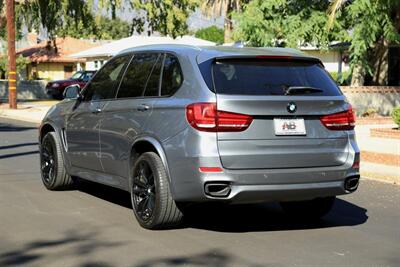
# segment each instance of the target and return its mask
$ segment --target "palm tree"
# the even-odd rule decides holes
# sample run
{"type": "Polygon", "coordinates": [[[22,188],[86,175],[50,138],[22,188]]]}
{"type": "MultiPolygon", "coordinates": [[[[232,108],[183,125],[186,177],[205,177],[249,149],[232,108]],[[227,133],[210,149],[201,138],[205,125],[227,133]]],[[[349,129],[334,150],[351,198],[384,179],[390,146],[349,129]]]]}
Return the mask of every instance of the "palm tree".
{"type": "Polygon", "coordinates": [[[224,42],[231,42],[231,36],[233,28],[232,13],[236,11],[240,11],[243,5],[249,1],[247,0],[205,0],[201,5],[201,9],[202,13],[208,17],[219,17],[224,16],[224,42]]]}
{"type": "Polygon", "coordinates": [[[331,4],[328,9],[328,29],[331,29],[336,18],[337,13],[349,2],[351,1],[349,0],[333,0],[331,4]]]}

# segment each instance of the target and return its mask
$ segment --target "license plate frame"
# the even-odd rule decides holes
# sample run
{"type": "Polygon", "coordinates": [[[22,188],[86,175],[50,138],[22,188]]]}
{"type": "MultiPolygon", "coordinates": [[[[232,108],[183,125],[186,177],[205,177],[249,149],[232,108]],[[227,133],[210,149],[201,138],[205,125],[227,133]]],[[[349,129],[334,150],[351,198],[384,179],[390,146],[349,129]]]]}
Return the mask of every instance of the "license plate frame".
{"type": "Polygon", "coordinates": [[[307,134],[306,131],[304,118],[274,118],[274,127],[275,135],[278,136],[304,136],[307,134]]]}

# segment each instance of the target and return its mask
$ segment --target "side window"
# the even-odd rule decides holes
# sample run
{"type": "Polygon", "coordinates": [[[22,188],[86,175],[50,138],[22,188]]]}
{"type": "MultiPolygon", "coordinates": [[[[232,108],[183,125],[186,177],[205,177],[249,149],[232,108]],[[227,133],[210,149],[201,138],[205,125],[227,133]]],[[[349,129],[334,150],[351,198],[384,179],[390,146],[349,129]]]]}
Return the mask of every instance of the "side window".
{"type": "Polygon", "coordinates": [[[84,93],[84,101],[96,100],[107,99],[115,98],[116,91],[118,87],[121,77],[126,66],[128,62],[132,55],[126,55],[114,59],[104,66],[91,81],[89,85],[86,88],[84,93]]]}
{"type": "Polygon", "coordinates": [[[139,97],[143,95],[147,82],[159,55],[157,54],[136,54],[129,65],[126,72],[124,77],[123,77],[121,85],[118,91],[117,98],[124,98],[139,97]]]}
{"type": "Polygon", "coordinates": [[[162,81],[161,94],[163,96],[169,96],[174,94],[176,90],[180,87],[183,81],[183,77],[178,59],[174,56],[169,54],[167,54],[165,58],[164,65],[162,81]]]}
{"type": "Polygon", "coordinates": [[[144,96],[159,96],[159,92],[160,78],[163,60],[164,59],[164,55],[159,55],[159,56],[156,63],[153,67],[153,69],[147,83],[145,91],[144,96]]]}

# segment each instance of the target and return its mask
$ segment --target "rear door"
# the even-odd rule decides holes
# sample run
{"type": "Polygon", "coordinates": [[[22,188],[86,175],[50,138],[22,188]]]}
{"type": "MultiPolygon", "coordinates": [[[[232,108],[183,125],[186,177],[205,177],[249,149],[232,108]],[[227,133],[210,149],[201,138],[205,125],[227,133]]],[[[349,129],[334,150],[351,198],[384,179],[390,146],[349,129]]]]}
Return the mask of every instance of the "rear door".
{"type": "Polygon", "coordinates": [[[135,53],[126,70],[118,90],[116,99],[108,103],[103,112],[103,119],[101,125],[100,139],[101,147],[101,161],[106,173],[122,177],[126,177],[129,172],[130,160],[132,145],[133,141],[144,132],[147,126],[147,121],[152,112],[153,104],[159,95],[159,83],[163,60],[163,55],[159,53],[135,53]]]}
{"type": "Polygon", "coordinates": [[[284,58],[266,58],[242,59],[220,59],[214,63],[212,69],[217,100],[217,109],[223,111],[251,115],[253,120],[249,128],[240,132],[217,132],[218,148],[223,166],[228,169],[298,168],[305,167],[336,166],[344,164],[348,155],[348,135],[346,131],[335,131],[329,130],[319,121],[322,115],[341,112],[349,108],[344,97],[337,86],[327,74],[319,62],[304,60],[295,60],[284,58]]]}

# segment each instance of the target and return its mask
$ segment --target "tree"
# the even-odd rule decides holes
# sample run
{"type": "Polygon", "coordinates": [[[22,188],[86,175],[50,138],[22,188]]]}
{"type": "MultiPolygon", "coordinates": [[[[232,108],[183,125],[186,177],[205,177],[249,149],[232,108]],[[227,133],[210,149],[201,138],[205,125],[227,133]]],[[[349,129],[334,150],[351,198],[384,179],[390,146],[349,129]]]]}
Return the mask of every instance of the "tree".
{"type": "Polygon", "coordinates": [[[249,2],[249,0],[204,0],[201,6],[202,13],[209,17],[219,17],[224,16],[224,42],[226,43],[231,42],[232,38],[233,25],[232,14],[235,12],[240,12],[243,6],[249,2]]]}
{"type": "Polygon", "coordinates": [[[350,63],[353,74],[352,85],[360,85],[364,84],[365,73],[371,77],[371,83],[376,84],[384,84],[388,82],[386,80],[388,68],[387,56],[389,44],[398,44],[400,41],[400,0],[356,0],[352,1],[346,0],[334,0],[329,10],[330,18],[328,26],[336,21],[340,21],[346,18],[350,18],[351,22],[350,28],[352,31],[350,53],[350,63]]]}
{"type": "Polygon", "coordinates": [[[297,47],[302,44],[309,43],[324,48],[332,41],[350,41],[350,64],[352,72],[352,85],[363,85],[365,77],[369,77],[369,84],[386,84],[388,68],[388,45],[393,44],[398,44],[400,40],[400,0],[335,0],[331,2],[324,0],[300,0],[296,1],[286,0],[254,0],[244,7],[243,12],[237,13],[234,17],[236,21],[235,38],[246,41],[251,45],[260,46],[282,46],[297,47]]]}
{"type": "MultiPolygon", "coordinates": [[[[2,79],[6,78],[6,74],[8,69],[8,60],[7,56],[3,55],[4,56],[0,56],[0,79],[2,79]]],[[[17,72],[19,73],[24,70],[26,70],[27,65],[30,63],[28,59],[23,57],[24,56],[21,55],[17,56],[16,61],[17,72]]]]}
{"type": "MultiPolygon", "coordinates": [[[[98,3],[100,7],[100,8],[104,8],[111,11],[111,19],[114,20],[116,19],[116,10],[122,7],[122,0],[99,0],[98,3]]],[[[94,1],[92,0],[91,0],[92,2],[94,1]]]]}
{"type": "MultiPolygon", "coordinates": [[[[131,32],[131,28],[129,23],[118,18],[114,19],[110,19],[106,17],[102,16],[96,16],[94,24],[89,25],[85,26],[80,22],[76,27],[66,27],[60,30],[58,33],[61,36],[68,36],[76,38],[81,38],[92,39],[92,38],[109,40],[118,39],[124,38],[130,36],[131,32]]],[[[67,18],[71,20],[71,18],[67,18]]]]}
{"type": "Polygon", "coordinates": [[[224,43],[224,30],[219,28],[215,26],[212,26],[198,30],[195,34],[195,37],[210,41],[220,44],[224,43]]]}
{"type": "Polygon", "coordinates": [[[133,28],[140,33],[144,29],[143,25],[147,24],[150,32],[157,31],[164,35],[170,35],[174,38],[184,35],[188,32],[188,27],[186,22],[190,14],[195,10],[198,5],[198,0],[165,0],[161,1],[157,0],[132,0],[132,7],[136,10],[141,13],[140,17],[134,19],[133,24],[133,28]]]}
{"type": "Polygon", "coordinates": [[[301,0],[297,1],[285,0],[253,0],[249,4],[245,5],[242,12],[236,12],[234,15],[236,26],[234,33],[234,39],[246,41],[253,46],[283,46],[296,48],[300,45],[306,44],[312,44],[326,49],[331,41],[348,39],[348,32],[340,25],[334,24],[330,32],[326,31],[326,23],[328,18],[326,11],[329,5],[329,1],[319,0],[301,0]]]}

